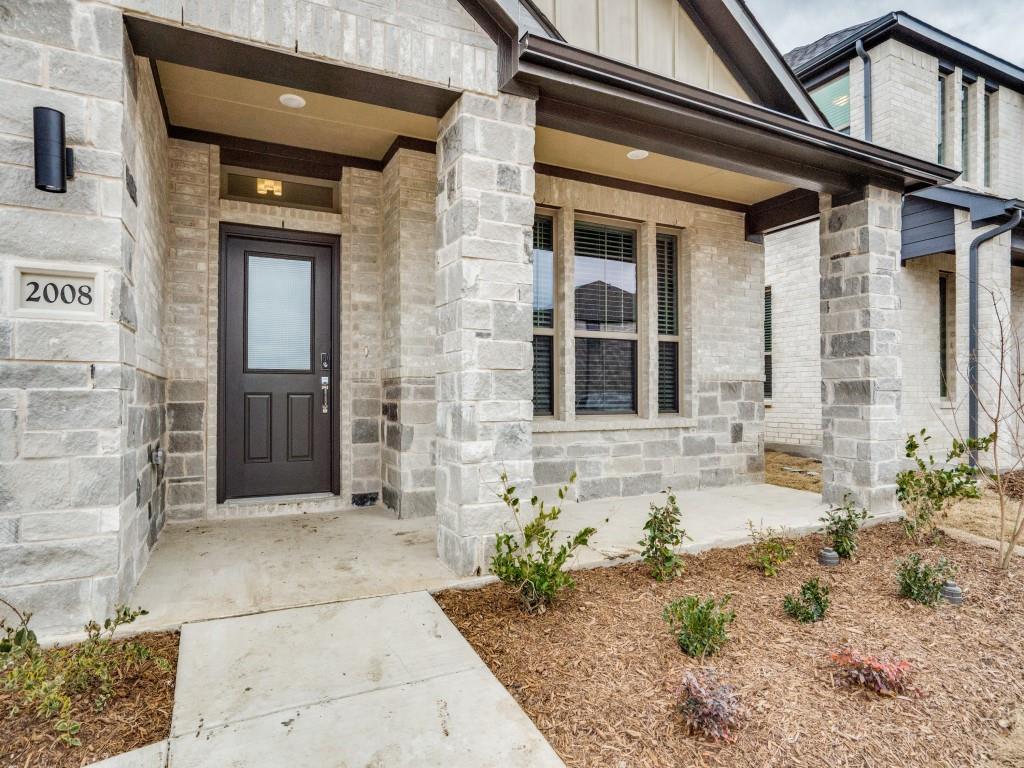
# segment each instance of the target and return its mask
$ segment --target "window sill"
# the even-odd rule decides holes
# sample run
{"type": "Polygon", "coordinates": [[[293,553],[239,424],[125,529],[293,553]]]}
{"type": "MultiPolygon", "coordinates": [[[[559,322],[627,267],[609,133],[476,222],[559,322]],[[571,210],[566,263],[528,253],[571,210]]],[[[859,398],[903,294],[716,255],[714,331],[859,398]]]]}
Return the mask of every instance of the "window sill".
{"type": "Polygon", "coordinates": [[[537,418],[532,422],[532,432],[538,433],[588,432],[603,431],[619,431],[649,429],[694,429],[697,424],[697,419],[675,416],[670,416],[651,418],[642,418],[638,416],[623,416],[605,417],[583,416],[569,422],[549,417],[537,418]]]}

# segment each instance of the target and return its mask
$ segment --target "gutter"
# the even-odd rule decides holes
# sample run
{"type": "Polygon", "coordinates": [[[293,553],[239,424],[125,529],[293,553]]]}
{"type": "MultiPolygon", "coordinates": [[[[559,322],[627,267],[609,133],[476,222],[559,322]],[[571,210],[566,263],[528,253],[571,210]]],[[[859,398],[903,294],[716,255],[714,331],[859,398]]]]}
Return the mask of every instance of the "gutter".
{"type": "MultiPolygon", "coordinates": [[[[971,242],[969,256],[969,342],[968,383],[969,411],[968,436],[972,441],[978,438],[979,405],[978,400],[978,355],[979,293],[978,277],[979,269],[979,250],[981,245],[1013,229],[1020,224],[1024,211],[1018,207],[1013,207],[1010,219],[1003,224],[978,236],[971,242]]],[[[973,448],[970,452],[970,466],[977,466],[977,451],[973,448]]]]}
{"type": "Polygon", "coordinates": [[[864,139],[870,143],[872,140],[872,126],[873,122],[872,115],[872,62],[863,45],[862,38],[855,41],[855,49],[857,54],[863,62],[864,70],[863,76],[864,80],[863,93],[864,109],[865,131],[864,139]]]}

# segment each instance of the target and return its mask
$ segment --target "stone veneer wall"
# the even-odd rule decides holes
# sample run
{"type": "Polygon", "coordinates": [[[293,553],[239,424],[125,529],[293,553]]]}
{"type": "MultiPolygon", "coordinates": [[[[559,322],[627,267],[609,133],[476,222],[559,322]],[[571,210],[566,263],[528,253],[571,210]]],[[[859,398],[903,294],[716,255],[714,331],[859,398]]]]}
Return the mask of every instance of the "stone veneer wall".
{"type": "Polygon", "coordinates": [[[79,627],[89,618],[103,618],[135,585],[163,520],[163,477],[149,461],[151,450],[164,442],[164,378],[162,326],[163,260],[166,249],[165,135],[148,62],[135,59],[125,38],[119,10],[96,4],[56,2],[40,4],[6,4],[0,31],[0,257],[5,290],[0,293],[0,595],[34,614],[37,629],[46,633],[79,627]],[[106,297],[98,318],[32,317],[20,312],[6,289],[12,263],[94,270],[106,297]],[[38,192],[33,186],[32,107],[48,105],[65,113],[67,143],[75,149],[76,175],[63,196],[38,192]]]}
{"type": "MultiPolygon", "coordinates": [[[[648,351],[656,345],[651,313],[640,312],[639,416],[575,416],[571,377],[562,377],[557,418],[537,418],[532,425],[535,480],[539,486],[564,483],[573,470],[578,474],[577,493],[583,499],[651,493],[669,487],[691,489],[762,480],[763,392],[762,327],[763,256],[761,247],[745,241],[743,214],[658,197],[541,175],[537,177],[536,204],[556,210],[557,250],[561,255],[561,307],[572,307],[572,225],[575,210],[642,222],[638,251],[640,276],[653,275],[654,237],[657,227],[673,229],[680,236],[682,405],[680,415],[657,415],[656,360],[648,351]]],[[[571,370],[575,352],[569,313],[563,310],[557,323],[560,333],[558,370],[571,370]]],[[[647,306],[655,305],[654,279],[647,279],[647,306]]]]}

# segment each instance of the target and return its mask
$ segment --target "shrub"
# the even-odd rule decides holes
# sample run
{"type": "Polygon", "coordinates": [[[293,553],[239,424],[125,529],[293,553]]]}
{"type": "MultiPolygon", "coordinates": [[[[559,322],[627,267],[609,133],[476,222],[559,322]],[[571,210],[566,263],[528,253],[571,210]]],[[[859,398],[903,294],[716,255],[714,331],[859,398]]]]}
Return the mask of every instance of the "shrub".
{"type": "MultiPolygon", "coordinates": [[[[529,613],[543,613],[563,590],[574,588],[575,582],[563,568],[568,559],[578,547],[587,545],[596,530],[591,527],[583,528],[556,549],[554,541],[557,531],[547,526],[560,517],[561,509],[556,506],[547,507],[535,495],[530,501],[531,508],[538,513],[527,525],[522,525],[520,500],[515,494],[516,488],[508,484],[507,474],[503,473],[501,479],[503,489],[499,497],[512,511],[519,533],[497,533],[496,550],[489,569],[501,581],[515,590],[525,610],[529,613]]],[[[565,485],[558,490],[559,500],[564,499],[569,486],[565,485]]],[[[574,473],[568,483],[576,482],[574,473]]]]}
{"type": "Polygon", "coordinates": [[[979,441],[977,447],[969,442],[954,440],[944,466],[937,466],[934,456],[929,453],[926,461],[920,454],[931,439],[924,428],[918,435],[908,434],[905,446],[905,456],[916,464],[916,469],[897,473],[897,497],[903,507],[904,513],[903,526],[907,535],[920,541],[934,533],[937,519],[945,515],[950,504],[959,499],[968,498],[977,498],[981,495],[976,482],[979,470],[964,460],[972,446],[983,450],[987,448],[989,438],[979,441]]]}
{"type": "Polygon", "coordinates": [[[704,735],[713,739],[733,740],[732,730],[739,726],[743,714],[741,704],[733,686],[720,681],[714,668],[703,668],[695,672],[689,671],[684,674],[678,707],[685,723],[692,732],[704,735]]]}
{"type": "Polygon", "coordinates": [[[21,705],[32,709],[36,717],[43,720],[53,719],[59,740],[70,746],[80,746],[79,732],[81,724],[71,718],[72,696],[87,693],[91,694],[94,710],[103,711],[113,693],[116,678],[151,663],[165,670],[170,667],[165,659],[154,657],[147,647],[137,642],[113,643],[113,637],[118,628],[131,622],[147,612],[141,609],[132,610],[123,605],[116,606],[114,617],[105,619],[102,627],[93,620],[85,625],[86,639],[75,646],[41,649],[29,625],[31,614],[20,612],[7,602],[0,600],[15,614],[16,624],[12,626],[0,618],[0,670],[5,688],[14,691],[21,705]]]}
{"type": "Polygon", "coordinates": [[[784,611],[793,618],[801,622],[808,623],[820,621],[824,618],[830,603],[829,596],[829,587],[820,583],[818,578],[811,578],[803,583],[798,594],[789,594],[784,597],[784,611]]]}
{"type": "Polygon", "coordinates": [[[773,577],[777,575],[782,564],[790,559],[796,548],[784,537],[782,528],[777,530],[771,527],[755,528],[752,522],[748,520],[747,524],[753,544],[750,554],[750,562],[766,576],[773,577]]]}
{"type": "Polygon", "coordinates": [[[837,668],[833,672],[833,681],[835,685],[850,686],[860,686],[882,695],[893,696],[912,693],[911,682],[911,664],[905,660],[876,657],[871,655],[863,655],[849,648],[831,653],[830,658],[837,668]]]}
{"type": "Polygon", "coordinates": [[[858,532],[864,521],[868,519],[869,515],[866,509],[855,510],[850,498],[845,496],[843,506],[832,506],[820,520],[825,524],[824,529],[831,542],[831,546],[841,558],[850,559],[857,549],[857,538],[858,532]]]}
{"type": "Polygon", "coordinates": [[[639,543],[644,546],[642,553],[643,560],[650,569],[652,577],[659,581],[671,580],[683,571],[683,561],[676,549],[689,537],[680,525],[680,512],[676,497],[670,487],[666,492],[667,496],[666,504],[660,507],[652,502],[648,518],[644,526],[645,536],[639,543]]]}
{"type": "Polygon", "coordinates": [[[934,564],[926,561],[916,552],[900,562],[897,574],[900,596],[928,606],[935,606],[940,601],[942,584],[955,575],[955,568],[944,556],[934,564]]]}
{"type": "Polygon", "coordinates": [[[727,640],[727,627],[735,618],[735,612],[725,609],[732,596],[727,595],[717,602],[712,596],[703,601],[694,594],[670,603],[663,609],[663,619],[669,626],[681,650],[690,656],[702,658],[719,650],[727,640]]]}

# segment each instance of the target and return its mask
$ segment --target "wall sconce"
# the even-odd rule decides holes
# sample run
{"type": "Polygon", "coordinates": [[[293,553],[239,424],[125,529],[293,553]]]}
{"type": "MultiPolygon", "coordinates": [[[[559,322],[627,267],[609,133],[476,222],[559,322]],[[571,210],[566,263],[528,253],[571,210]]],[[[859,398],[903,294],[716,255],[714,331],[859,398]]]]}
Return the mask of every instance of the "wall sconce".
{"type": "Polygon", "coordinates": [[[63,193],[67,191],[66,180],[74,177],[73,150],[65,146],[65,117],[62,112],[46,107],[33,107],[35,187],[42,191],[54,193],[63,193]]]}
{"type": "Polygon", "coordinates": [[[266,195],[271,194],[280,198],[283,194],[283,183],[279,180],[261,178],[257,178],[257,193],[260,195],[266,195]]]}

